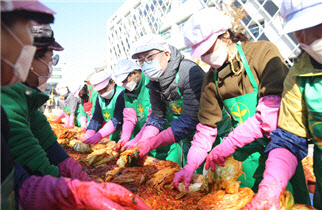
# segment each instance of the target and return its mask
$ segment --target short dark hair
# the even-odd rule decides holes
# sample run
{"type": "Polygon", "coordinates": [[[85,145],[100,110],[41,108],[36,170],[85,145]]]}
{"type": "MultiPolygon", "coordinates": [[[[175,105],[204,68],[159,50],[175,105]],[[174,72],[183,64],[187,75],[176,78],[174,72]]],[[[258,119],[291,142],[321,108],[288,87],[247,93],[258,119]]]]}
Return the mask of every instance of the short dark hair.
{"type": "MultiPolygon", "coordinates": [[[[235,33],[229,29],[228,31],[230,34],[230,39],[235,43],[239,42],[237,41],[245,42],[249,40],[247,36],[241,33],[235,33]]],[[[220,38],[224,35],[223,34],[218,37],[220,38]]]]}
{"type": "Polygon", "coordinates": [[[47,48],[43,48],[45,49],[37,49],[37,50],[34,56],[35,58],[38,57],[43,57],[45,54],[49,49],[47,48]]]}

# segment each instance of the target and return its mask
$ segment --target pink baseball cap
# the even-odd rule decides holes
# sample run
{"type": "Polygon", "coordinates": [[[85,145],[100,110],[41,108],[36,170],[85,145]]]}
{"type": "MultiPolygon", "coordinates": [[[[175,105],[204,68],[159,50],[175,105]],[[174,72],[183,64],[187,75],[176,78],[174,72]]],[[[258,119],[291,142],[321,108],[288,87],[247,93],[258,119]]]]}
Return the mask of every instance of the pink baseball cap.
{"type": "Polygon", "coordinates": [[[1,12],[9,12],[17,10],[23,10],[33,12],[45,13],[53,15],[55,12],[44,5],[37,0],[1,0],[1,12]]]}
{"type": "Polygon", "coordinates": [[[200,10],[192,15],[187,21],[184,25],[183,32],[184,40],[184,44],[189,47],[191,47],[191,57],[194,58],[199,57],[208,51],[213,44],[214,44],[217,39],[219,35],[223,34],[232,27],[231,20],[230,22],[230,17],[225,15],[214,7],[204,9],[200,10]]]}
{"type": "Polygon", "coordinates": [[[109,82],[111,78],[111,72],[109,71],[101,71],[96,73],[95,73],[91,76],[90,83],[94,86],[94,90],[97,91],[99,91],[103,89],[107,86],[108,86],[109,82]]]}
{"type": "Polygon", "coordinates": [[[33,20],[40,24],[46,24],[53,23],[54,21],[54,16],[55,12],[44,5],[37,0],[2,0],[0,1],[1,5],[1,13],[6,12],[15,12],[30,20],[33,20]]]}

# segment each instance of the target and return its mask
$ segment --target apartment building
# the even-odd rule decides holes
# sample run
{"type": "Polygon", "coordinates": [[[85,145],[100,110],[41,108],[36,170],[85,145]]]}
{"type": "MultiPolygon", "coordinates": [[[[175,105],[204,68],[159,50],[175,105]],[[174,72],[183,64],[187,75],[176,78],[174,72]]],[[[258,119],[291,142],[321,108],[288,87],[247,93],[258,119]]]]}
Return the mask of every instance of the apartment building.
{"type": "MultiPolygon", "coordinates": [[[[292,34],[283,34],[283,20],[279,14],[280,8],[281,0],[127,0],[115,13],[107,22],[108,58],[107,68],[113,68],[116,63],[121,59],[126,58],[130,58],[130,46],[142,36],[149,33],[154,33],[161,34],[172,45],[179,49],[189,59],[190,48],[186,47],[183,42],[182,29],[184,24],[194,12],[206,7],[214,7],[227,12],[232,13],[232,6],[244,9],[247,15],[240,20],[240,25],[246,30],[245,32],[249,37],[251,41],[266,40],[273,42],[279,49],[287,64],[293,66],[293,60],[300,52],[297,42],[292,34]]],[[[205,65],[204,70],[208,70],[207,65],[200,64],[205,65]]],[[[198,59],[194,61],[200,62],[198,59]]]]}

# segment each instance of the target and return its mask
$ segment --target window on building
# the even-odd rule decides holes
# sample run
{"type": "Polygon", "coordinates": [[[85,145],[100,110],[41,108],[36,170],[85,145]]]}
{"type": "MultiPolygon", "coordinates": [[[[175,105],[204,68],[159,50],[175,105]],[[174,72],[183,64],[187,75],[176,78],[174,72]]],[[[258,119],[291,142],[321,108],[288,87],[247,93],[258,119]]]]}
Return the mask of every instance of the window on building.
{"type": "Polygon", "coordinates": [[[163,38],[166,39],[166,40],[171,38],[171,28],[169,28],[169,29],[162,33],[163,38]]]}
{"type": "Polygon", "coordinates": [[[188,55],[189,55],[191,51],[191,47],[184,47],[184,48],[180,50],[183,54],[188,55]]]}
{"type": "Polygon", "coordinates": [[[185,20],[178,24],[180,29],[180,31],[184,31],[183,30],[184,25],[188,19],[185,19],[185,20]]]}
{"type": "Polygon", "coordinates": [[[51,78],[54,79],[62,79],[62,75],[52,75],[51,78]]]}
{"type": "Polygon", "coordinates": [[[150,7],[153,12],[154,10],[154,5],[152,4],[151,3],[150,7]]]}
{"type": "Polygon", "coordinates": [[[261,22],[257,22],[260,24],[255,23],[249,26],[248,28],[253,36],[257,39],[258,39],[258,38],[262,32],[263,30],[264,25],[264,21],[259,21],[261,22]]]}
{"type": "Polygon", "coordinates": [[[55,67],[54,66],[53,71],[57,72],[58,71],[62,71],[62,68],[55,67]]]}
{"type": "Polygon", "coordinates": [[[55,86],[59,83],[55,82],[46,83],[50,86],[48,87],[57,87],[55,86]]]}
{"type": "Polygon", "coordinates": [[[264,5],[265,10],[273,17],[277,12],[278,11],[278,7],[276,5],[273,1],[267,1],[264,5]]]}

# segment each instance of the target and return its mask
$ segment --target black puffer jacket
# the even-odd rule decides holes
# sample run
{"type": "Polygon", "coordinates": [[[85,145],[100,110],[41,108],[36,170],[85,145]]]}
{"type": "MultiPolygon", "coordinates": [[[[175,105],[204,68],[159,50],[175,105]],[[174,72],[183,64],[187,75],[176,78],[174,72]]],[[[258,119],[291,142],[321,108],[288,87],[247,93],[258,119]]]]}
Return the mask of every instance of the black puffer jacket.
{"type": "Polygon", "coordinates": [[[150,99],[152,107],[152,116],[149,120],[148,124],[157,125],[153,122],[157,121],[152,117],[161,118],[166,118],[166,102],[180,99],[180,96],[178,92],[178,86],[183,98],[183,104],[181,114],[177,123],[175,121],[175,126],[171,124],[172,129],[176,138],[179,139],[193,132],[198,121],[198,112],[200,104],[200,100],[201,88],[205,74],[199,65],[190,60],[184,59],[184,56],[173,46],[169,45],[171,51],[169,64],[164,74],[160,77],[158,81],[151,81],[147,86],[149,89],[150,99]],[[179,71],[179,81],[177,86],[176,79],[176,75],[179,71]],[[180,129],[184,131],[178,133],[183,135],[176,135],[176,131],[180,129]]]}

